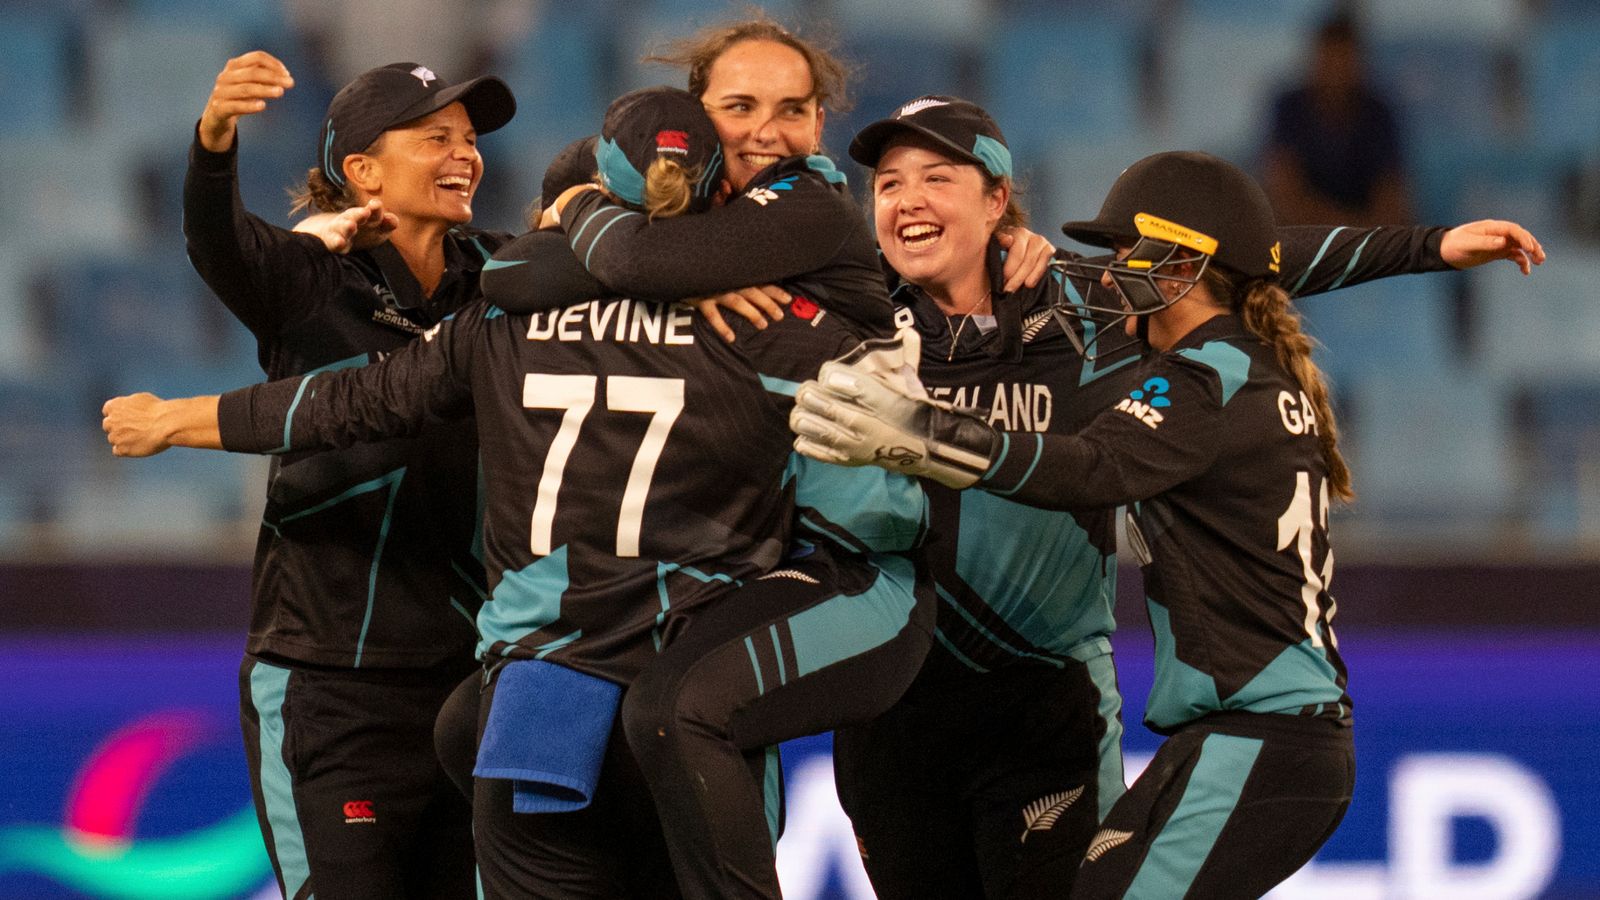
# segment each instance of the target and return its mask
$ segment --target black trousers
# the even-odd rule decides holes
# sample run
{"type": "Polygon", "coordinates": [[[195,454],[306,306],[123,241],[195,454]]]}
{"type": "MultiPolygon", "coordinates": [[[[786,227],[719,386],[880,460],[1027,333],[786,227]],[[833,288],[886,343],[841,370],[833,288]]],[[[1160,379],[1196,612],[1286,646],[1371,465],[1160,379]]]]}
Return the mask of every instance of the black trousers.
{"type": "Polygon", "coordinates": [[[692,898],[778,898],[774,850],[782,814],[776,754],[770,748],[781,741],[869,720],[891,707],[914,678],[930,646],[935,600],[908,560],[896,558],[880,568],[859,557],[835,559],[820,551],[743,586],[723,601],[695,612],[683,631],[637,679],[624,700],[622,716],[627,735],[660,812],[682,894],[692,898]]]}
{"type": "Polygon", "coordinates": [[[1218,713],[1185,726],[1165,742],[1140,778],[1111,810],[1089,849],[1072,895],[1075,900],[1110,898],[1258,898],[1304,865],[1333,833],[1348,807],[1354,783],[1354,753],[1350,729],[1325,719],[1266,714],[1218,713]]]}
{"type": "Polygon", "coordinates": [[[445,776],[436,758],[432,739],[435,715],[469,664],[443,671],[327,670],[285,666],[246,656],[240,670],[241,722],[258,820],[281,889],[287,898],[462,898],[476,897],[469,805],[445,776]]]}
{"type": "Polygon", "coordinates": [[[586,808],[570,813],[519,814],[513,811],[513,783],[502,779],[474,779],[471,773],[478,743],[492,704],[499,669],[495,667],[467,678],[456,689],[439,715],[436,739],[453,781],[471,787],[473,832],[476,838],[479,874],[484,898],[614,898],[618,900],[667,900],[679,896],[652,800],[623,738],[619,722],[611,734],[594,798],[586,808]]]}
{"type": "Polygon", "coordinates": [[[875,721],[835,733],[835,772],[840,800],[856,832],[866,870],[880,900],[927,898],[1021,898],[1065,896],[1099,823],[1099,807],[1121,791],[1120,700],[1108,651],[1059,667],[1029,662],[978,674],[936,648],[913,686],[895,707],[875,721]]]}

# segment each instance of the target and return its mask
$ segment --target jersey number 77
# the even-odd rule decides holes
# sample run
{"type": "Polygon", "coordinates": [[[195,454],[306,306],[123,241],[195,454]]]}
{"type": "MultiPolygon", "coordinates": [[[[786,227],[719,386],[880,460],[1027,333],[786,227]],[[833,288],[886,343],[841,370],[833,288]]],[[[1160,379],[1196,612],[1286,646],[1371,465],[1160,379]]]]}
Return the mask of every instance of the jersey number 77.
{"type": "MultiPolygon", "coordinates": [[[[616,557],[638,557],[642,518],[653,475],[671,429],[684,408],[684,379],[610,375],[604,379],[606,406],[609,411],[652,414],[652,418],[634,458],[624,492],[617,523],[616,557]]],[[[591,375],[525,374],[522,406],[531,409],[564,409],[561,426],[549,447],[533,507],[530,546],[535,556],[548,556],[552,551],[552,531],[563,474],[583,423],[594,406],[602,377],[591,375]]]]}

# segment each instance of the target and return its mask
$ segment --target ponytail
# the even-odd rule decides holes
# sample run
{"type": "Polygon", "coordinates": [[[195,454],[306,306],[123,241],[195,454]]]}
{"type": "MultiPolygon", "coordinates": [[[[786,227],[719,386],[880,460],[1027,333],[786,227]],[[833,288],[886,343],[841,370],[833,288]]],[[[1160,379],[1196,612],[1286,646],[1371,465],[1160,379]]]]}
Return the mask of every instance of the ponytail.
{"type": "Polygon", "coordinates": [[[649,167],[645,176],[644,207],[650,218],[670,218],[681,214],[687,210],[691,202],[693,181],[690,171],[676,160],[659,156],[649,167]]]}
{"type": "Polygon", "coordinates": [[[342,188],[335,186],[323,173],[319,166],[309,169],[304,183],[289,190],[291,205],[289,211],[291,216],[300,213],[337,213],[356,205],[354,193],[348,185],[342,188]]]}
{"type": "Polygon", "coordinates": [[[1313,338],[1301,330],[1301,316],[1291,307],[1289,295],[1276,283],[1258,279],[1235,287],[1227,275],[1209,267],[1205,276],[1217,296],[1230,296],[1247,329],[1273,347],[1279,364],[1297,381],[1311,403],[1316,417],[1316,429],[1328,474],[1330,496],[1347,503],[1354,498],[1351,473],[1338,448],[1338,431],[1324,375],[1312,360],[1313,338]]]}

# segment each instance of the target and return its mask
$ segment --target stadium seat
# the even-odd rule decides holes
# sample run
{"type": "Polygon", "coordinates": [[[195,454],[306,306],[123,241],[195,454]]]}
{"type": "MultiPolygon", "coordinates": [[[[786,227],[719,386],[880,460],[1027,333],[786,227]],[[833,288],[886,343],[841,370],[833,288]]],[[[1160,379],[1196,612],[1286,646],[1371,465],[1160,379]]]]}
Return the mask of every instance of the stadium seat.
{"type": "Polygon", "coordinates": [[[1040,15],[1007,18],[999,27],[985,54],[982,84],[983,103],[1005,133],[1014,154],[1039,158],[1064,139],[1116,141],[1139,130],[1143,122],[1138,86],[1139,26],[1127,19],[1113,16],[1083,17],[1040,15]]]}
{"type": "Polygon", "coordinates": [[[0,120],[6,123],[6,130],[37,133],[47,132],[64,126],[72,107],[71,87],[78,81],[71,67],[72,32],[70,21],[61,11],[9,9],[5,13],[5,27],[0,29],[0,120]]]}
{"type": "Polygon", "coordinates": [[[1303,319],[1303,328],[1320,343],[1313,358],[1334,383],[1336,396],[1375,373],[1398,379],[1431,373],[1447,365],[1453,347],[1448,278],[1439,274],[1385,279],[1295,301],[1303,319]]]}
{"type": "Polygon", "coordinates": [[[227,26],[167,22],[131,18],[105,26],[90,44],[90,85],[95,121],[115,133],[124,152],[133,147],[180,145],[187,140],[216,79],[227,60],[241,51],[241,38],[227,26]]]}
{"type": "Polygon", "coordinates": [[[1169,149],[1200,150],[1235,159],[1246,159],[1255,153],[1264,139],[1271,102],[1278,92],[1300,79],[1307,42],[1298,26],[1266,18],[1249,23],[1210,21],[1188,11],[1170,30],[1165,84],[1168,125],[1159,136],[1169,149]]]}
{"type": "Polygon", "coordinates": [[[1518,431],[1534,450],[1529,480],[1531,499],[1530,521],[1537,535],[1544,540],[1593,542],[1600,538],[1600,378],[1591,376],[1587,379],[1546,381],[1528,387],[1523,391],[1518,431]]]}
{"type": "Polygon", "coordinates": [[[1582,156],[1592,159],[1600,145],[1600,4],[1588,4],[1594,14],[1587,18],[1554,16],[1535,31],[1527,55],[1530,125],[1527,137],[1534,146],[1569,160],[1582,156]]]}
{"type": "Polygon", "coordinates": [[[1511,423],[1511,404],[1503,383],[1454,365],[1399,374],[1383,370],[1357,379],[1348,406],[1356,415],[1343,418],[1342,446],[1352,467],[1358,499],[1354,514],[1387,523],[1424,525],[1435,537],[1494,529],[1512,513],[1517,482],[1511,423]]]}
{"type": "Polygon", "coordinates": [[[1363,21],[1369,33],[1377,39],[1423,37],[1507,44],[1515,40],[1526,23],[1521,0],[1407,0],[1402,3],[1374,3],[1362,5],[1363,21]]]}
{"type": "Polygon", "coordinates": [[[1480,363],[1484,370],[1526,385],[1545,380],[1600,377],[1600,303],[1595,302],[1596,285],[1600,285],[1600,254],[1591,248],[1544,241],[1550,261],[1525,280],[1511,264],[1495,263],[1472,272],[1481,335],[1480,363]]]}

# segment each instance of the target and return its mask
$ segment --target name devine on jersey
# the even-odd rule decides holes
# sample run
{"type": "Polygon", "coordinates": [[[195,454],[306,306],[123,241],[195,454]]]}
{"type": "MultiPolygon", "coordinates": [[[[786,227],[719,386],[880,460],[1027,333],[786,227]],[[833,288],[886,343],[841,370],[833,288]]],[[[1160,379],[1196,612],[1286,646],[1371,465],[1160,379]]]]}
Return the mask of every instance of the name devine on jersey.
{"type": "Polygon", "coordinates": [[[640,303],[625,298],[614,300],[595,300],[553,311],[532,314],[526,339],[536,341],[566,341],[607,340],[624,343],[641,343],[675,345],[693,345],[691,311],[674,306],[640,303]]]}

